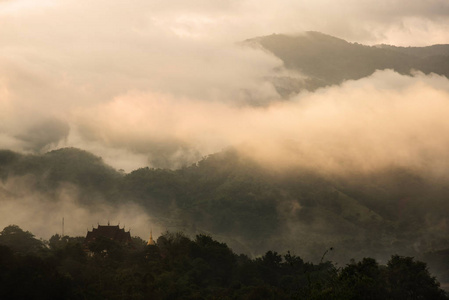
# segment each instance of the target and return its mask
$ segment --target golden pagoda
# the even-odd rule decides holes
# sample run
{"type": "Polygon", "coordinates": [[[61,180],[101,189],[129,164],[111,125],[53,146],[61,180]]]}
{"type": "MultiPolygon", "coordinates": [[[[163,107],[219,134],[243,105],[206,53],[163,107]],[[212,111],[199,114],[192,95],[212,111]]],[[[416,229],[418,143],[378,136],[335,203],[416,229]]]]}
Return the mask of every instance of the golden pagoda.
{"type": "Polygon", "coordinates": [[[152,230],[150,230],[150,237],[147,243],[147,245],[156,245],[155,241],[153,239],[152,234],[152,230]]]}

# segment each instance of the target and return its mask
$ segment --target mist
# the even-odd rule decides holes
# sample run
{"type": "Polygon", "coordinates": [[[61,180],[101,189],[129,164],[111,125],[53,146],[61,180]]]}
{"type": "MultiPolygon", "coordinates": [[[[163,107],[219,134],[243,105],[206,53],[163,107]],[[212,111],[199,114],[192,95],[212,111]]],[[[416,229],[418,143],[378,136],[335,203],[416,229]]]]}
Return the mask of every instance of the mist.
{"type": "Polygon", "coordinates": [[[0,204],[2,208],[0,215],[0,227],[3,228],[12,224],[19,225],[22,229],[30,231],[38,238],[47,240],[54,234],[62,235],[62,221],[64,217],[64,234],[70,236],[85,236],[89,229],[96,228],[98,224],[103,225],[109,224],[119,226],[130,232],[132,236],[138,236],[145,240],[149,237],[151,229],[156,236],[165,231],[159,222],[148,215],[139,205],[129,202],[124,202],[117,205],[113,205],[101,199],[88,205],[80,203],[78,186],[68,183],[60,184],[56,189],[45,192],[36,188],[36,178],[31,175],[11,177],[0,184],[0,204]]]}
{"type": "Polygon", "coordinates": [[[448,137],[449,124],[445,117],[449,111],[448,79],[441,76],[417,73],[413,76],[404,76],[389,70],[377,72],[370,77],[319,90],[314,93],[302,93],[287,101],[279,101],[260,107],[227,105],[229,104],[204,102],[187,98],[181,99],[162,94],[129,93],[119,97],[108,103],[74,113],[74,119],[81,137],[87,141],[95,141],[111,148],[125,148],[132,152],[148,155],[149,164],[156,167],[179,167],[193,163],[203,156],[233,146],[250,158],[272,167],[283,168],[297,166],[332,172],[377,171],[390,166],[407,167],[434,174],[445,175],[447,156],[448,137]]]}

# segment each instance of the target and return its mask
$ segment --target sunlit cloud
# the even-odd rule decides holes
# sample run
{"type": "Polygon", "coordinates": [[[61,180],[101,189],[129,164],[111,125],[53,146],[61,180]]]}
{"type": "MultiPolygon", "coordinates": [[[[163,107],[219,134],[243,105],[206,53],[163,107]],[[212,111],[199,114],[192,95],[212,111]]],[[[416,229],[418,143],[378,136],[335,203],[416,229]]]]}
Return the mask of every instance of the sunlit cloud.
{"type": "MultiPolygon", "coordinates": [[[[357,42],[409,45],[423,45],[448,42],[449,38],[449,6],[446,0],[420,1],[354,1],[302,1],[284,0],[276,2],[245,1],[136,1],[132,3],[113,1],[44,1],[11,0],[0,2],[0,147],[27,152],[43,152],[63,146],[73,146],[100,152],[108,162],[119,162],[116,166],[128,171],[142,163],[155,166],[176,167],[230,146],[254,144],[256,140],[301,140],[303,152],[313,140],[328,145],[332,130],[322,118],[331,110],[342,111],[340,99],[390,97],[395,105],[405,105],[399,97],[416,97],[398,87],[387,93],[381,87],[392,82],[402,82],[411,89],[421,82],[430,82],[416,93],[426,99],[439,89],[433,85],[445,79],[429,76],[402,77],[390,72],[382,72],[367,80],[372,88],[356,86],[364,80],[319,91],[315,95],[304,93],[284,103],[269,79],[278,74],[287,74],[280,60],[260,50],[241,46],[239,42],[249,38],[274,33],[296,33],[306,30],[315,30],[357,42]],[[311,114],[316,117],[316,123],[303,121],[311,114]],[[130,158],[117,159],[121,152],[130,158]],[[309,100],[315,104],[305,107],[309,100]],[[390,79],[380,80],[379,75],[390,79]]],[[[357,123],[341,120],[337,114],[326,117],[351,128],[362,127],[363,119],[357,123]]],[[[363,133],[362,129],[340,129],[334,136],[363,133]]],[[[378,140],[392,138],[380,129],[378,140]]],[[[331,155],[334,164],[341,164],[341,159],[331,155]]],[[[366,114],[367,122],[379,116],[366,114]]],[[[266,149],[277,147],[275,142],[267,144],[266,149]]],[[[445,98],[442,91],[436,98],[445,98]]],[[[390,108],[391,117],[396,117],[390,108]]]]}
{"type": "Polygon", "coordinates": [[[347,82],[342,85],[319,90],[314,93],[302,93],[287,102],[276,102],[264,107],[232,106],[222,103],[200,101],[186,98],[180,99],[169,95],[149,93],[131,93],[118,97],[110,102],[76,112],[75,121],[85,142],[95,141],[112,148],[123,148],[135,153],[148,155],[150,165],[158,166],[158,159],[164,157],[164,167],[177,167],[194,162],[204,155],[220,151],[229,147],[236,147],[250,158],[271,166],[284,168],[295,166],[320,169],[332,172],[351,171],[372,171],[392,166],[411,167],[431,172],[443,172],[447,166],[443,163],[448,159],[445,149],[449,144],[449,124],[444,116],[449,112],[449,82],[445,77],[418,73],[413,76],[404,76],[388,70],[377,72],[368,78],[347,82]]]}

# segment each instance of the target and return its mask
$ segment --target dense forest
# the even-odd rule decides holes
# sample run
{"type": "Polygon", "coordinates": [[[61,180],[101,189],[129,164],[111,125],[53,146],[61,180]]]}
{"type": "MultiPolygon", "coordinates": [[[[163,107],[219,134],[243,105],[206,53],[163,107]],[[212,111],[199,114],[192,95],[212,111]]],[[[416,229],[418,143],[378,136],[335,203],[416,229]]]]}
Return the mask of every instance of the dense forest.
{"type": "Polygon", "coordinates": [[[12,224],[0,232],[0,298],[6,299],[286,299],[449,299],[429,272],[425,264],[412,258],[393,255],[385,265],[379,264],[375,259],[367,258],[340,266],[328,260],[326,254],[334,249],[329,249],[324,252],[319,263],[313,264],[290,252],[282,254],[272,251],[254,259],[242,254],[237,255],[225,243],[221,243],[206,235],[198,235],[193,239],[181,233],[166,233],[159,237],[156,245],[147,245],[139,238],[134,238],[133,244],[121,244],[107,238],[99,238],[89,244],[84,244],[84,238],[54,235],[47,241],[37,240],[32,233],[12,224]]]}
{"type": "MultiPolygon", "coordinates": [[[[24,155],[8,151],[0,151],[0,174],[3,183],[0,191],[3,204],[12,203],[27,196],[20,193],[27,189],[45,196],[45,201],[55,204],[61,202],[61,188],[76,187],[77,192],[73,197],[78,205],[92,210],[105,203],[112,205],[127,203],[137,204],[150,216],[156,227],[176,232],[181,231],[193,236],[200,234],[213,235],[217,240],[227,243],[234,251],[256,257],[270,250],[282,253],[289,250],[310,261],[319,262],[324,249],[335,248],[328,256],[334,261],[344,265],[351,259],[361,260],[365,257],[372,257],[385,264],[392,253],[419,258],[426,261],[441,281],[449,282],[449,267],[446,262],[449,243],[446,222],[449,209],[446,199],[448,194],[446,182],[427,179],[410,170],[394,168],[373,174],[355,174],[348,177],[328,176],[308,170],[295,169],[288,172],[276,173],[240,156],[231,149],[207,157],[195,164],[177,170],[142,168],[129,173],[119,172],[103,163],[102,159],[82,150],[68,148],[54,151],[41,155],[24,155]]],[[[33,217],[33,227],[44,221],[33,217]]],[[[33,200],[33,207],[43,206],[39,200],[33,200]]]]}

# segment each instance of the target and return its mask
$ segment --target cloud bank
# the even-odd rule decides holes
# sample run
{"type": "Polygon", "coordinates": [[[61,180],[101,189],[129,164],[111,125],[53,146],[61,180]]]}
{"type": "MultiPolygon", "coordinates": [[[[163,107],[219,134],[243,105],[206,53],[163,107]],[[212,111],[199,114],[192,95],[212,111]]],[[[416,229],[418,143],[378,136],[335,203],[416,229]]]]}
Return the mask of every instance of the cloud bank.
{"type": "Polygon", "coordinates": [[[332,172],[352,171],[374,171],[393,166],[415,168],[441,174],[448,167],[449,123],[446,117],[449,112],[449,80],[444,77],[418,73],[413,76],[402,76],[390,70],[379,71],[367,78],[320,90],[314,93],[303,93],[288,101],[275,103],[262,107],[238,107],[220,103],[212,103],[189,99],[180,99],[160,94],[131,93],[116,98],[110,102],[85,111],[77,111],[74,115],[84,140],[101,141],[104,145],[114,148],[126,147],[136,153],[149,154],[155,157],[166,155],[167,161],[181,164],[196,160],[201,154],[217,152],[229,146],[234,146],[250,158],[271,166],[286,168],[294,166],[304,167],[332,172]]]}
{"type": "Polygon", "coordinates": [[[449,4],[444,0],[420,1],[325,0],[311,1],[282,0],[275,3],[249,0],[237,1],[135,1],[131,4],[117,1],[53,1],[8,0],[0,3],[0,148],[29,152],[42,152],[64,146],[75,146],[98,154],[115,167],[128,171],[145,165],[176,168],[230,146],[237,146],[257,160],[274,165],[302,165],[333,170],[345,168],[373,169],[393,164],[439,168],[437,162],[445,159],[444,153],[446,124],[441,116],[447,111],[447,78],[418,74],[412,77],[404,77],[389,71],[379,72],[369,78],[322,90],[314,94],[301,94],[287,102],[283,102],[268,79],[276,72],[283,72],[281,60],[261,51],[240,46],[238,42],[248,38],[277,32],[295,33],[307,30],[315,30],[362,43],[390,43],[398,45],[418,45],[448,42],[449,38],[449,4]]]}

